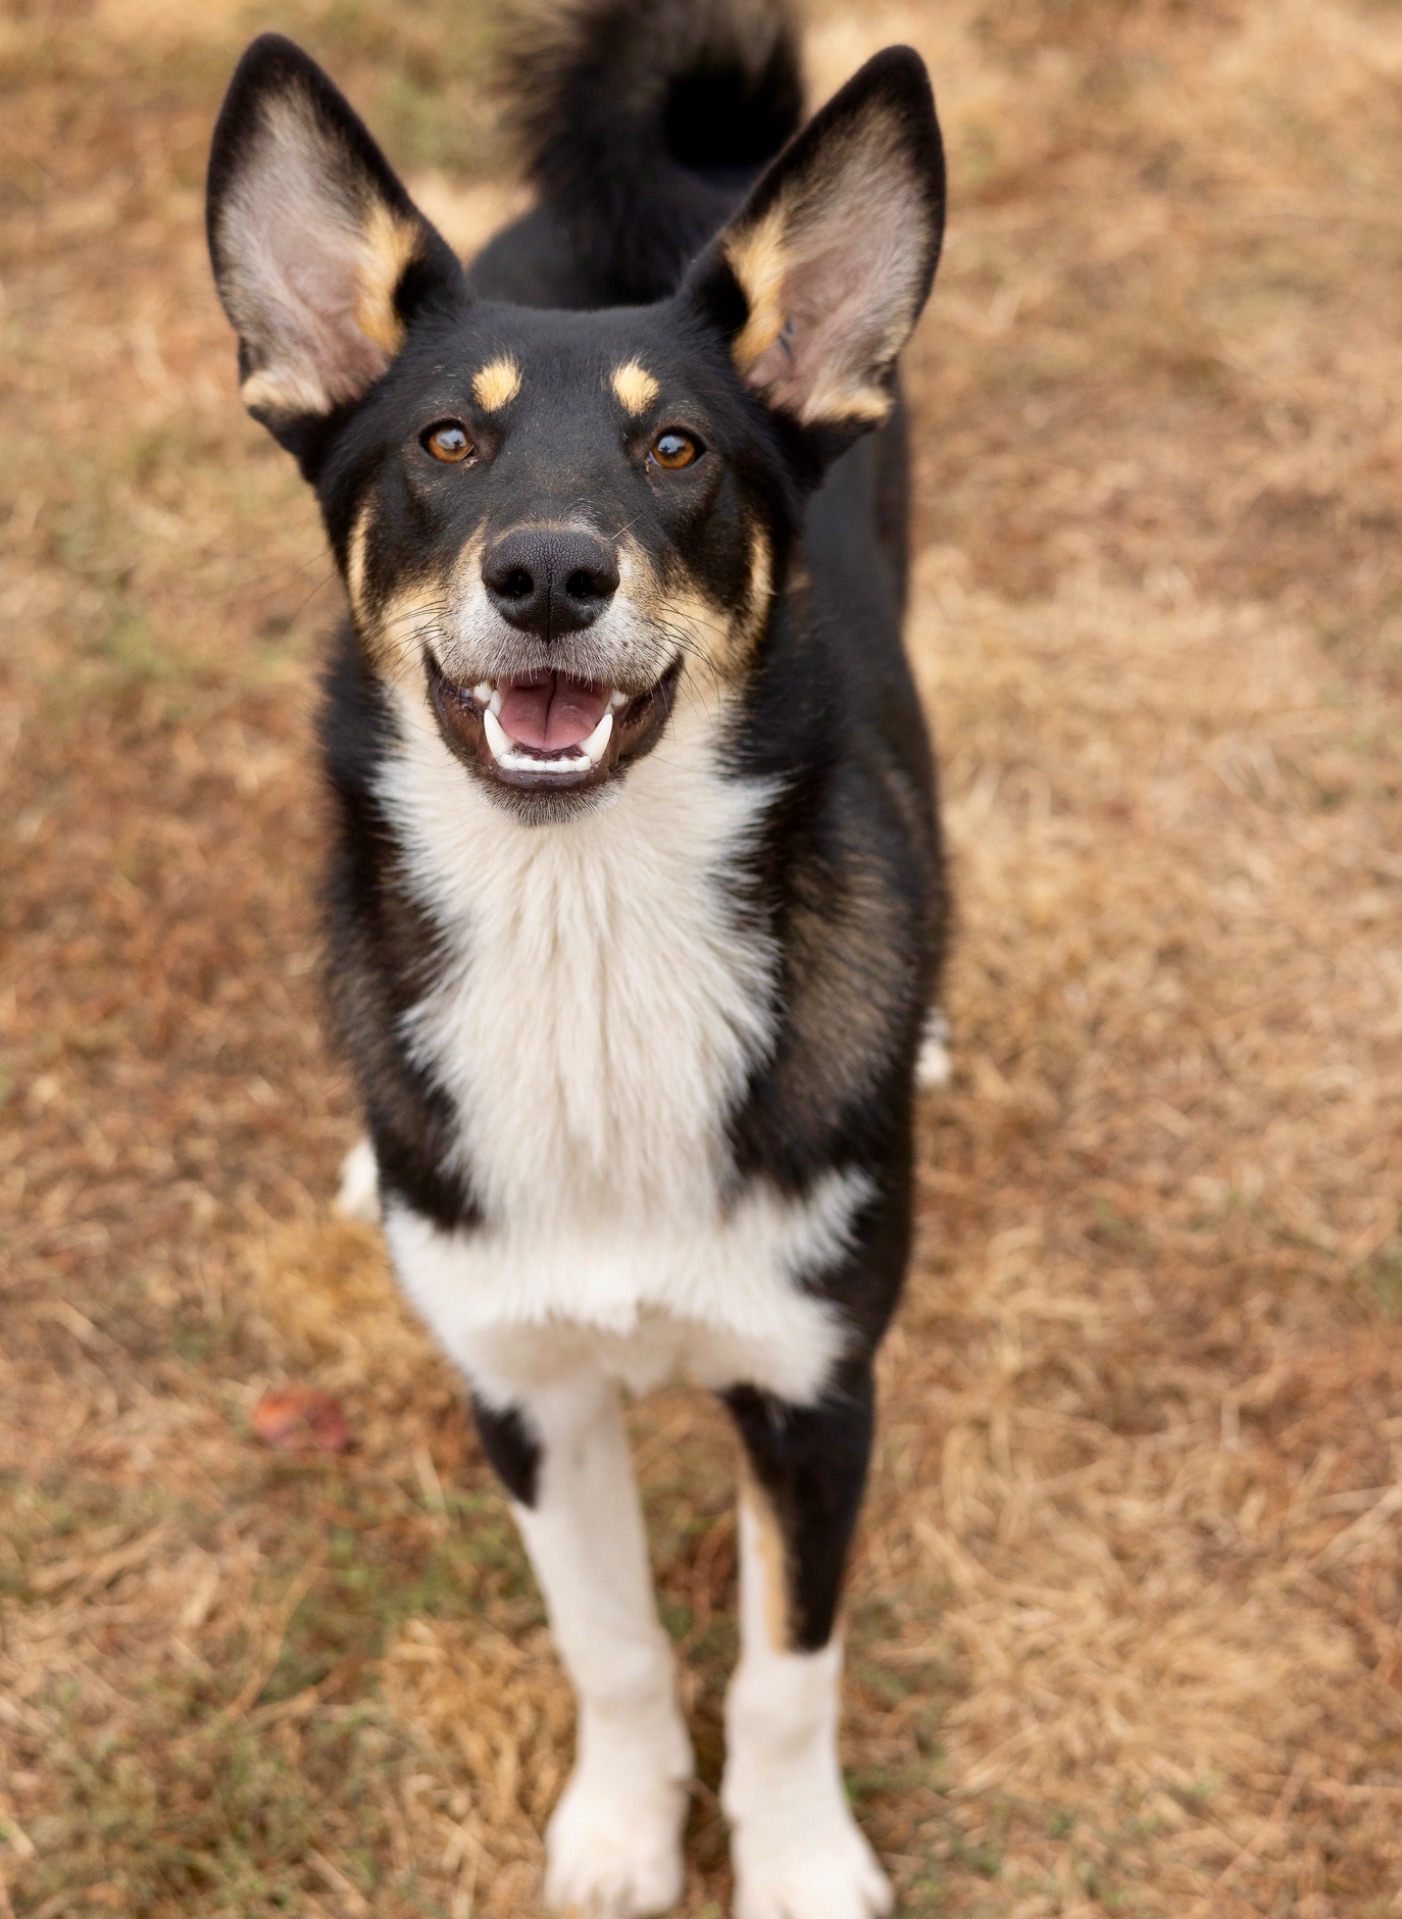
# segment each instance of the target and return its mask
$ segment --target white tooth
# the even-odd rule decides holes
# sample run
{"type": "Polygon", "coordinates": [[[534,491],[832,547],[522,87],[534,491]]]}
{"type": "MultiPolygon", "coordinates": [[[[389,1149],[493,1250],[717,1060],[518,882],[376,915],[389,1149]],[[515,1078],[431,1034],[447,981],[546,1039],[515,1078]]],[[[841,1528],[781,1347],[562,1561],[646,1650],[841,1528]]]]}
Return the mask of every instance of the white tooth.
{"type": "Polygon", "coordinates": [[[499,715],[502,702],[502,694],[499,686],[493,685],[491,692],[489,704],[489,710],[493,716],[499,715]]]}
{"type": "Polygon", "coordinates": [[[576,752],[581,753],[588,758],[591,765],[598,765],[602,758],[607,747],[613,728],[613,716],[611,711],[606,711],[591,734],[576,747],[576,752]]]}
{"type": "Polygon", "coordinates": [[[493,685],[492,681],[484,679],[473,688],[473,699],[481,706],[486,706],[493,694],[493,685]]]}
{"type": "Polygon", "coordinates": [[[495,760],[505,765],[512,756],[512,742],[502,727],[496,715],[495,702],[485,710],[483,717],[485,734],[489,748],[495,760]]]}
{"type": "Polygon", "coordinates": [[[507,770],[516,770],[535,773],[569,772],[583,770],[589,763],[582,754],[573,754],[567,757],[545,760],[529,754],[512,753],[497,762],[507,770]]]}
{"type": "Polygon", "coordinates": [[[609,707],[610,712],[617,712],[630,703],[630,697],[627,693],[616,690],[611,696],[609,707]]]}

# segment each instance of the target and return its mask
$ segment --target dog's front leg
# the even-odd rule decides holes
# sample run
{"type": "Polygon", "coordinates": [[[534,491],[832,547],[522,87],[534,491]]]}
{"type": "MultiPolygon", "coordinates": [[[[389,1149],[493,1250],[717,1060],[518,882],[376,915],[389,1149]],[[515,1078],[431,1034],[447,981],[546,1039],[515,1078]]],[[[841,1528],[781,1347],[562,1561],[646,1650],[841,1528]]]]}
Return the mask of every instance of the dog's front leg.
{"type": "MultiPolygon", "coordinates": [[[[532,1398],[508,1434],[507,1449],[519,1446],[523,1427],[538,1447],[530,1474],[519,1472],[519,1458],[500,1461],[509,1485],[518,1493],[514,1512],[548,1607],[557,1644],[578,1696],[576,1767],[547,1829],[546,1904],[603,1919],[630,1919],[664,1910],[679,1900],[683,1882],[681,1840],[693,1757],[676,1698],[674,1659],[655,1610],[642,1520],[614,1384],[593,1374],[532,1398]]],[[[501,1421],[479,1406],[479,1422],[490,1453],[502,1452],[501,1421]]]]}
{"type": "Polygon", "coordinates": [[[870,1371],[852,1367],[815,1407],[790,1406],[748,1387],[725,1395],[744,1439],[750,1470],[740,1504],[740,1595],[742,1654],[726,1701],[727,1759],[721,1799],[732,1828],[736,1919],[868,1919],[890,1911],[893,1893],[847,1804],[838,1756],[841,1649],[835,1618],[848,1547],[862,1495],[870,1447],[873,1403],[870,1371]]]}

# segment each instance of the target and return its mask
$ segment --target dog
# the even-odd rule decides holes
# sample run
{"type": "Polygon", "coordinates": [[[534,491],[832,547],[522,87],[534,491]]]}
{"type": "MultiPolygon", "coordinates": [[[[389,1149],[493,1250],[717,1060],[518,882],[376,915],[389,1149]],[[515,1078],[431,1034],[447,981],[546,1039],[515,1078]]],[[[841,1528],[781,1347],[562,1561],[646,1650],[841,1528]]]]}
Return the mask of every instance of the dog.
{"type": "Polygon", "coordinates": [[[516,42],[511,95],[538,200],[466,269],[416,207],[361,121],[324,72],[286,38],[259,37],[236,69],[212,139],[207,226],[216,285],[238,339],[242,398],[313,485],[350,608],[326,673],[319,737],[335,822],[325,896],[331,1014],[363,1094],[377,1202],[399,1282],[466,1380],[483,1448],[507,1490],[579,1703],[576,1766],[547,1828],[546,1904],[618,1919],[662,1911],[679,1899],[692,1754],[650,1585],[619,1400],[678,1374],[721,1396],[739,1431],[740,1657],[727,1700],[723,1805],[731,1825],[737,1919],[866,1919],[891,1909],[891,1888],[848,1809],[839,1768],[840,1586],[872,1448],[874,1355],[900,1295],[910,1242],[915,1068],[939,969],[946,914],[932,755],[901,639],[907,568],[907,458],[895,363],[927,299],[942,242],[945,164],[928,76],[911,49],[882,51],[805,124],[794,31],[770,0],[573,0],[516,42]]]}

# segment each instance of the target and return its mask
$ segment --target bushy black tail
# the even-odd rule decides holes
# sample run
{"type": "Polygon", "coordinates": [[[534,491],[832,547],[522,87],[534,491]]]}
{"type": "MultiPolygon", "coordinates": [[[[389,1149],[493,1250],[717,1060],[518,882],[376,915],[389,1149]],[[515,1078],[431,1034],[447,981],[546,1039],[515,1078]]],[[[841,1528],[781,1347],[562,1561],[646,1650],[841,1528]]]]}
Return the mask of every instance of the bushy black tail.
{"type": "Polygon", "coordinates": [[[744,188],[798,127],[804,108],[796,40],[783,0],[536,0],[518,9],[502,55],[509,119],[522,143],[527,171],[602,298],[621,304],[652,301],[673,290],[683,267],[732,211],[744,188]]]}

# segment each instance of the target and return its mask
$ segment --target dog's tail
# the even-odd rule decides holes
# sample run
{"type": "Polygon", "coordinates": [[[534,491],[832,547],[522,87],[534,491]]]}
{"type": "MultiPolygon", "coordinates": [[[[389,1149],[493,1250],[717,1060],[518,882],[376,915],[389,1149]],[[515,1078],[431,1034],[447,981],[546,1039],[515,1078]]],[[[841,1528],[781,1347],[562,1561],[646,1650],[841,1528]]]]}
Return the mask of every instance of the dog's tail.
{"type": "Polygon", "coordinates": [[[796,39],[784,0],[530,0],[518,7],[502,48],[508,119],[522,144],[527,171],[603,302],[625,304],[655,300],[673,290],[686,263],[732,211],[744,189],[801,123],[803,99],[796,39]]]}

